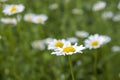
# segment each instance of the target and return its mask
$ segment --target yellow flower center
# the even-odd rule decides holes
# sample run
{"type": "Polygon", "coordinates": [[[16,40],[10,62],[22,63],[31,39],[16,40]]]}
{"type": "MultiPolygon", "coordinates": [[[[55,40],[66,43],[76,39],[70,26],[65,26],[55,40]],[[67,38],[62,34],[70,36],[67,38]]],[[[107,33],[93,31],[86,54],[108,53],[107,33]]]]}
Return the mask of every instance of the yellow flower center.
{"type": "Polygon", "coordinates": [[[38,18],[37,20],[38,22],[42,22],[44,20],[42,18],[38,18]]]}
{"type": "Polygon", "coordinates": [[[56,42],[54,46],[57,47],[63,48],[61,47],[63,47],[63,43],[61,41],[57,41],[59,42],[56,42]]]}
{"type": "Polygon", "coordinates": [[[68,52],[66,53],[71,52],[75,52],[75,48],[71,46],[68,46],[64,48],[62,52],[68,52]]]}
{"type": "Polygon", "coordinates": [[[96,46],[100,43],[98,41],[94,41],[91,43],[92,46],[96,46]]]}
{"type": "Polygon", "coordinates": [[[10,12],[13,12],[17,10],[17,7],[16,6],[12,6],[10,12]]]}

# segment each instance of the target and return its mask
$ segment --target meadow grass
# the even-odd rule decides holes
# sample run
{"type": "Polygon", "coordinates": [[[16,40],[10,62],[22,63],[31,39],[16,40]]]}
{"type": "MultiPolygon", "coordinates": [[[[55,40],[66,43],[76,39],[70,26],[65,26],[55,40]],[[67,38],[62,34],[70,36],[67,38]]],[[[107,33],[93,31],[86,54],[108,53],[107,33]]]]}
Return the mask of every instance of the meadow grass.
{"type": "MultiPolygon", "coordinates": [[[[111,11],[115,14],[119,13],[120,11],[117,7],[119,0],[104,0],[107,4],[106,8],[100,11],[96,12],[92,11],[92,7],[95,2],[98,2],[95,0],[8,0],[6,3],[9,4],[22,4],[25,6],[25,10],[21,13],[10,16],[11,17],[15,17],[18,15],[22,15],[22,20],[15,25],[4,24],[0,21],[0,34],[2,37],[2,39],[0,39],[0,80],[72,80],[68,58],[67,56],[59,56],[51,55],[51,51],[47,50],[47,46],[46,45],[46,49],[42,51],[38,50],[32,48],[31,43],[35,40],[41,40],[49,37],[52,38],[61,39],[65,38],[74,37],[77,30],[82,30],[86,31],[90,34],[96,34],[96,33],[104,35],[111,37],[111,42],[100,47],[100,48],[92,50],[87,49],[83,51],[83,54],[76,54],[71,56],[75,80],[120,80],[120,65],[119,61],[120,56],[119,52],[113,52],[111,51],[111,47],[115,45],[120,45],[120,21],[116,22],[111,19],[105,20],[101,18],[101,14],[105,11],[111,11]],[[45,14],[48,16],[48,20],[43,24],[37,24],[26,22],[23,19],[24,14],[26,14],[26,13],[45,14]],[[75,8],[81,9],[83,10],[83,14],[72,14],[72,9],[74,9],[75,8]],[[56,3],[58,4],[58,8],[54,10],[49,10],[49,5],[54,4],[52,3],[56,3]],[[94,54],[97,54],[97,60],[96,65],[94,68],[94,54]],[[96,66],[96,71],[95,69],[96,66]]],[[[3,8],[2,7],[5,3],[0,3],[0,18],[5,17],[10,17],[8,16],[7,16],[2,13],[3,8]]],[[[83,44],[85,39],[79,38],[79,44],[83,44]]]]}

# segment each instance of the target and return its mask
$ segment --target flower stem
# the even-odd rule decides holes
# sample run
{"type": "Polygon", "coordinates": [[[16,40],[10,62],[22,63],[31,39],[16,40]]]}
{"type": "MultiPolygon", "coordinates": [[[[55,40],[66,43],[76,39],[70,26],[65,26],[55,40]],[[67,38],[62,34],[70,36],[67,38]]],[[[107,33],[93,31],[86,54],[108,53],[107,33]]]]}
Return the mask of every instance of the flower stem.
{"type": "Polygon", "coordinates": [[[94,72],[95,80],[97,80],[97,53],[95,53],[94,56],[94,72]]]}
{"type": "Polygon", "coordinates": [[[72,64],[71,58],[72,57],[68,56],[69,60],[70,69],[72,78],[72,80],[75,80],[74,77],[73,69],[72,64]]]}

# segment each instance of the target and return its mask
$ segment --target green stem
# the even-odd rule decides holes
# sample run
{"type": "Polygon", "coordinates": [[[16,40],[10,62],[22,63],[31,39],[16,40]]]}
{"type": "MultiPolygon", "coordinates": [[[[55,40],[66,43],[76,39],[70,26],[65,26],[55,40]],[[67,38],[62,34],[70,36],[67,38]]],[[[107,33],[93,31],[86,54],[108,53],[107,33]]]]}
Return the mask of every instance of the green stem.
{"type": "Polygon", "coordinates": [[[69,62],[70,68],[72,79],[73,80],[75,80],[74,77],[73,69],[72,64],[71,57],[69,55],[69,62]]]}
{"type": "Polygon", "coordinates": [[[95,80],[97,80],[97,53],[94,53],[94,70],[95,80]]]}

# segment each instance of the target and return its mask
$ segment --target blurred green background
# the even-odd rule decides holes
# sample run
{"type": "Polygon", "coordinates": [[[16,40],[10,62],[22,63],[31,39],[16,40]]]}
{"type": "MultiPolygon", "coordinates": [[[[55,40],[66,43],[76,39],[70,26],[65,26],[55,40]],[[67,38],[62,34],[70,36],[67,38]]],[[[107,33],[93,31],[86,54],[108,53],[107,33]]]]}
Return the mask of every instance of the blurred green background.
{"type": "MultiPolygon", "coordinates": [[[[119,14],[120,12],[120,11],[117,7],[119,0],[101,0],[106,2],[107,4],[105,8],[105,9],[98,11],[93,11],[92,8],[93,4],[97,2],[99,0],[8,0],[7,2],[3,3],[1,3],[0,8],[0,18],[5,17],[9,17],[9,16],[7,16],[2,13],[2,9],[3,11],[2,5],[7,4],[22,4],[25,6],[25,10],[21,13],[19,13],[22,17],[27,13],[44,14],[48,16],[48,20],[43,24],[37,24],[26,22],[22,19],[17,25],[13,27],[13,25],[4,24],[0,21],[0,36],[1,34],[2,38],[0,41],[0,80],[72,80],[71,77],[67,56],[61,56],[51,55],[51,51],[48,51],[46,45],[46,49],[42,51],[38,50],[32,48],[31,43],[35,40],[41,40],[49,37],[52,38],[61,39],[71,37],[75,37],[75,32],[78,30],[84,30],[91,34],[96,34],[96,33],[104,35],[107,35],[111,37],[111,42],[105,45],[98,49],[94,50],[87,50],[89,49],[82,51],[85,53],[81,54],[76,54],[71,56],[72,60],[74,73],[75,77],[75,80],[95,80],[94,78],[93,67],[94,61],[93,54],[96,53],[98,54],[97,72],[98,76],[98,80],[120,80],[120,52],[113,52],[111,51],[111,47],[115,45],[120,45],[120,21],[114,21],[111,19],[106,19],[104,20],[101,16],[103,12],[108,11],[112,11],[114,15],[119,14]],[[72,13],[72,9],[79,9],[83,11],[83,13],[79,14],[74,14],[72,13]],[[55,2],[58,6],[58,8],[53,10],[52,10],[48,7],[55,2]]],[[[78,38],[79,40],[79,44],[83,44],[84,40],[85,39],[78,38]]],[[[10,17],[16,17],[18,14],[11,16],[10,17]]]]}

